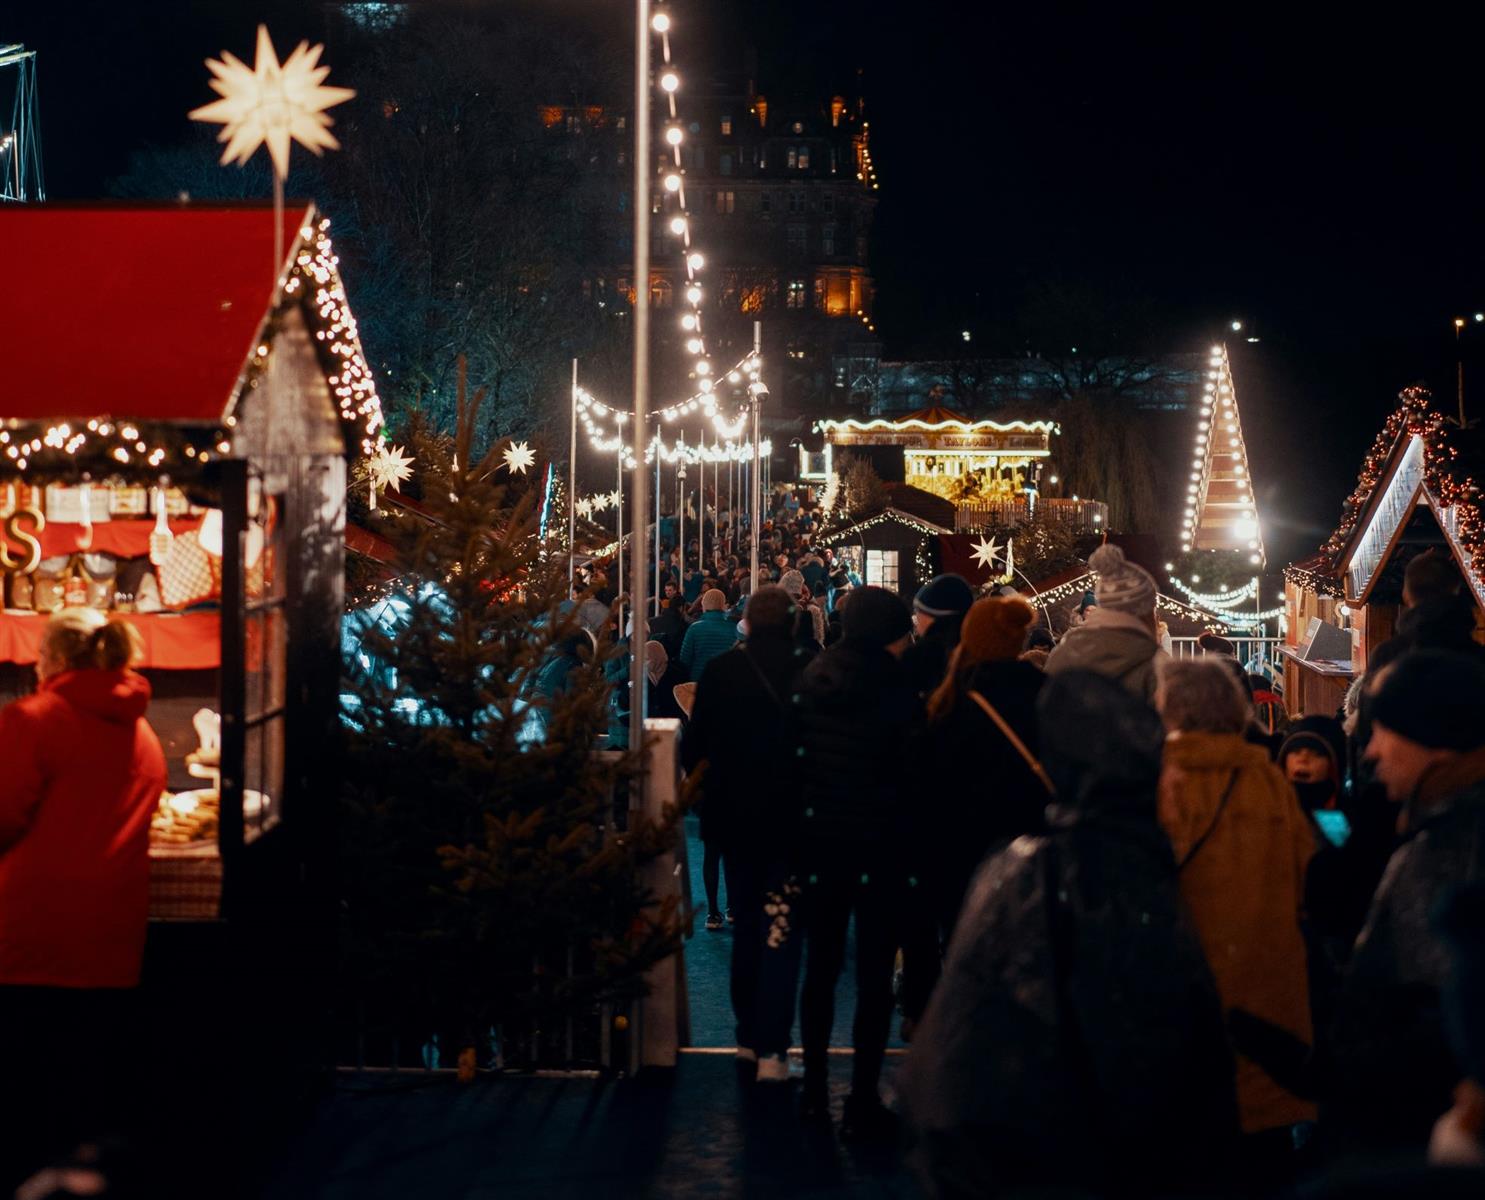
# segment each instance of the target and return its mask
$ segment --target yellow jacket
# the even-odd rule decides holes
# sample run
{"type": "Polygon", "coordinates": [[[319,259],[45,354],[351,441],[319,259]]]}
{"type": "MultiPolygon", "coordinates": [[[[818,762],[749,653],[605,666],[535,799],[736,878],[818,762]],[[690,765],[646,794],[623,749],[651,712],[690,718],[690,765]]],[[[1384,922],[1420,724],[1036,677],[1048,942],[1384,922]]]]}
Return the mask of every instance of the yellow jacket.
{"type": "MultiPolygon", "coordinates": [[[[1196,927],[1225,1008],[1244,1010],[1312,1044],[1305,943],[1299,926],[1307,866],[1315,850],[1310,829],[1291,787],[1263,750],[1234,734],[1182,733],[1168,738],[1160,787],[1160,819],[1174,848],[1182,895],[1196,927]]],[[[1251,1060],[1237,1056],[1237,1091],[1243,1131],[1250,1133],[1315,1118],[1315,1107],[1284,1089],[1251,1060]]]]}

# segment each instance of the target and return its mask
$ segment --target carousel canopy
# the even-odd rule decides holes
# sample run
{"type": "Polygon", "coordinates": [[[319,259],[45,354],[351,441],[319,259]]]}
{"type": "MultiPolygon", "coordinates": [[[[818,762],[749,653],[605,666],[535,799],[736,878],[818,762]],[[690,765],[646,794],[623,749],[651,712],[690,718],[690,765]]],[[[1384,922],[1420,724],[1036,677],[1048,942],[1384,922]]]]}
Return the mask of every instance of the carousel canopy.
{"type": "Polygon", "coordinates": [[[277,283],[314,211],[303,203],[287,207],[282,218],[285,260],[275,272],[273,216],[264,206],[6,206],[0,209],[0,243],[6,246],[5,288],[0,289],[0,329],[4,330],[5,352],[0,377],[0,418],[30,420],[115,413],[137,419],[213,424],[224,419],[275,299],[277,283]]]}

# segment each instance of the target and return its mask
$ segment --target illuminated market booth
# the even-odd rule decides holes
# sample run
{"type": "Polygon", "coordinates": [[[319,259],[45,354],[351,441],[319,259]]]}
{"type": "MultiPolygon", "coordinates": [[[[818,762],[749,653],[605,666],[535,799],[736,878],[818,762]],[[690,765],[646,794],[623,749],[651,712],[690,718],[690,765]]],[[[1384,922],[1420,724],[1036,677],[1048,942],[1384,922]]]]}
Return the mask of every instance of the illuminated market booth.
{"type": "Polygon", "coordinates": [[[1335,713],[1354,677],[1364,674],[1371,653],[1394,634],[1401,602],[1404,571],[1413,557],[1430,550],[1450,555],[1461,569],[1475,608],[1477,639],[1485,628],[1485,522],[1481,510],[1480,472],[1485,469],[1485,449],[1478,429],[1461,429],[1433,408],[1426,388],[1407,388],[1362,465],[1357,486],[1345,503],[1341,523],[1316,556],[1286,568],[1287,643],[1283,648],[1290,712],[1307,715],[1335,713]]]}
{"type": "MultiPolygon", "coordinates": [[[[838,450],[846,450],[869,461],[883,481],[904,483],[952,502],[959,514],[958,525],[1013,524],[1030,516],[1038,507],[1043,474],[1051,454],[1051,437],[1058,432],[1055,422],[973,420],[935,405],[898,418],[821,420],[814,429],[826,439],[822,452],[815,454],[801,446],[800,479],[824,481],[830,477],[838,450]]],[[[1080,517],[1088,501],[1040,501],[1045,508],[1078,508],[1080,517]]]]}
{"type": "Polygon", "coordinates": [[[382,413],[341,285],[325,222],[310,204],[283,212],[282,259],[276,263],[272,209],[257,207],[9,207],[0,209],[0,239],[7,248],[7,285],[0,297],[6,348],[0,380],[0,524],[5,606],[0,622],[0,684],[9,697],[29,690],[46,615],[66,605],[91,605],[138,629],[155,698],[148,714],[168,757],[169,786],[151,830],[151,917],[157,921],[211,921],[294,911],[295,897],[322,862],[336,786],[327,753],[336,727],[347,457],[374,451],[382,413]]]}

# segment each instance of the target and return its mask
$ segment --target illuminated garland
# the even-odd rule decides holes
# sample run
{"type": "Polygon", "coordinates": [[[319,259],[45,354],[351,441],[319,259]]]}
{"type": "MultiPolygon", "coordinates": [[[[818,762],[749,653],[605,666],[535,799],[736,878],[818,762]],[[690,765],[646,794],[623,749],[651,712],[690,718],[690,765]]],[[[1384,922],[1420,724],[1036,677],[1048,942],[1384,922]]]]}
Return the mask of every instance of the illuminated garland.
{"type": "Polygon", "coordinates": [[[1208,609],[1228,609],[1255,597],[1258,589],[1257,581],[1252,581],[1240,588],[1225,592],[1212,594],[1198,592],[1189,587],[1185,582],[1172,575],[1170,579],[1172,584],[1197,606],[1208,609]]]}
{"type": "Polygon", "coordinates": [[[32,476],[76,477],[85,473],[138,475],[169,472],[186,465],[193,468],[231,455],[238,402],[263,384],[276,328],[290,308],[298,307],[314,337],[313,344],[343,422],[357,440],[362,456],[374,455],[384,426],[382,407],[358,337],[356,321],[350,312],[328,231],[329,219],[302,226],[280,301],[258,332],[255,347],[242,371],[229,407],[220,424],[183,428],[163,423],[97,417],[84,421],[33,422],[9,421],[0,430],[0,472],[25,472],[32,476]]]}
{"type": "Polygon", "coordinates": [[[884,523],[894,522],[914,528],[926,534],[941,534],[949,531],[896,509],[888,508],[874,516],[855,523],[829,534],[822,535],[818,540],[822,545],[833,545],[884,523]]]}
{"type": "Polygon", "coordinates": [[[1309,568],[1292,566],[1285,568],[1283,573],[1285,580],[1299,588],[1311,591],[1317,595],[1338,598],[1343,595],[1344,589],[1341,583],[1334,575],[1309,568]]]}

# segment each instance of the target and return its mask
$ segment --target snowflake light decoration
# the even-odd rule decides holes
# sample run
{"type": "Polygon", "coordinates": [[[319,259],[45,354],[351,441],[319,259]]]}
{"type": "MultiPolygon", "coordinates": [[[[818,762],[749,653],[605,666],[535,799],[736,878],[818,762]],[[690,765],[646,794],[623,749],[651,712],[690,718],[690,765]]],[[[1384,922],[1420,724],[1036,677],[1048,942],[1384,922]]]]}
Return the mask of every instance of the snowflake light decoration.
{"type": "Polygon", "coordinates": [[[292,140],[319,156],[324,148],[339,149],[339,142],[328,130],[333,121],[323,111],[356,96],[353,89],[322,86],[330,68],[317,65],[324,46],[301,42],[281,65],[265,26],[258,25],[255,63],[251,69],[229,52],[223,52],[221,60],[207,59],[206,64],[214,77],[209,85],[222,98],[189,112],[191,119],[224,125],[218,140],[227,143],[220,162],[244,164],[266,142],[278,179],[287,177],[292,140]]]}
{"type": "Polygon", "coordinates": [[[524,474],[535,462],[535,456],[526,442],[513,442],[503,451],[503,456],[506,467],[512,474],[519,473],[524,474]]]}

